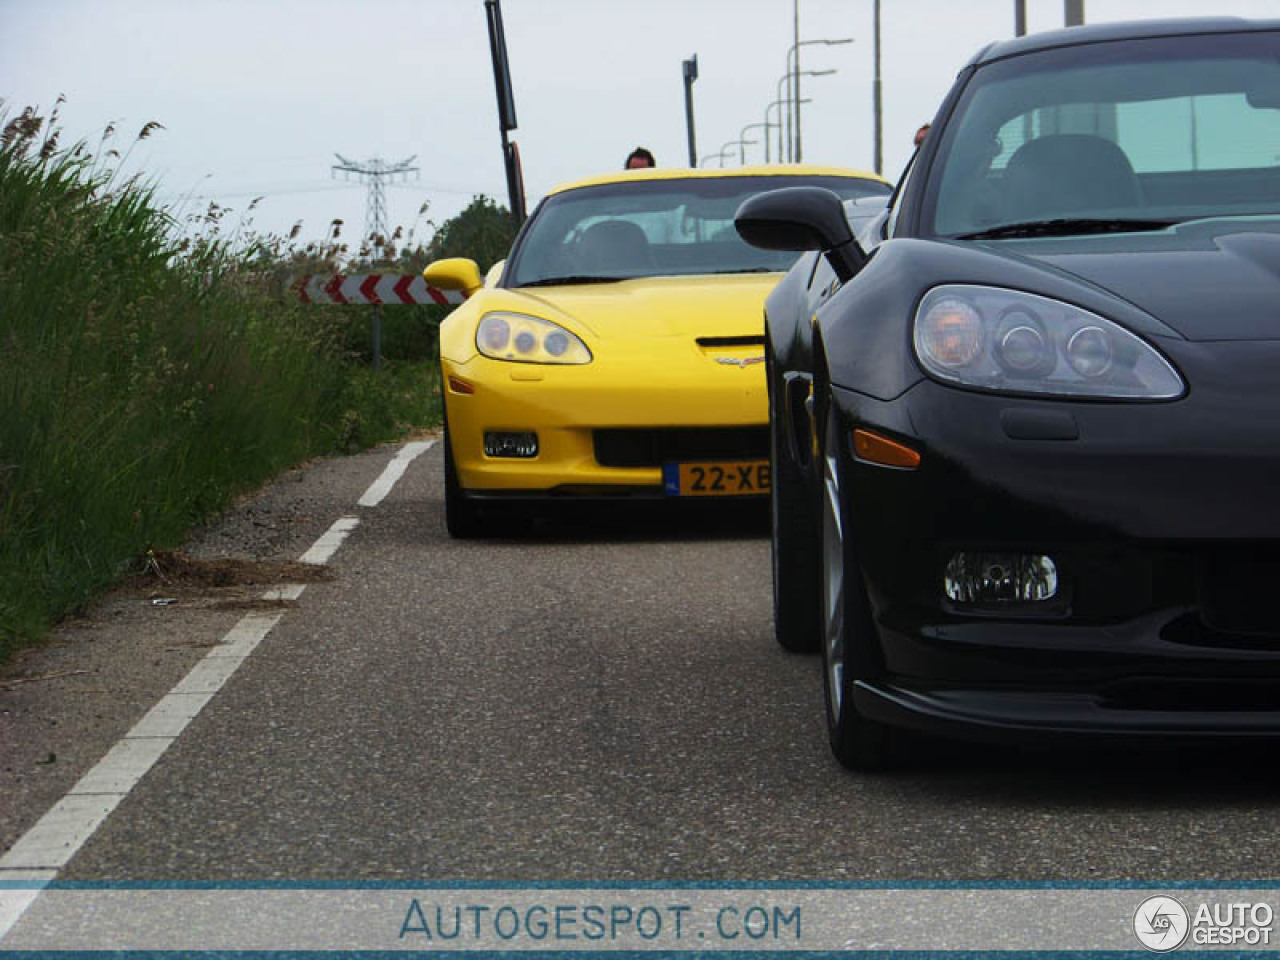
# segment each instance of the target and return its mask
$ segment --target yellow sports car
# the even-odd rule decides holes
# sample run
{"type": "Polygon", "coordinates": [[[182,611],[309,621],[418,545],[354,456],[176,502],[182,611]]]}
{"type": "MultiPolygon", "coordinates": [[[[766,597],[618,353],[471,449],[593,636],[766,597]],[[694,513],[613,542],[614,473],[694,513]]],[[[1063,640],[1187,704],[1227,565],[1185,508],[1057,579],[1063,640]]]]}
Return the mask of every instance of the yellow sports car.
{"type": "Polygon", "coordinates": [[[579,181],[552,189],[524,225],[507,258],[482,279],[474,261],[456,258],[434,262],[423,272],[430,285],[470,295],[440,326],[440,347],[445,416],[446,520],[450,534],[462,538],[500,531],[490,507],[529,509],[550,498],[758,496],[769,493],[768,420],[763,341],[763,299],[795,260],[795,254],[757,249],[740,240],[732,221],[740,202],[757,193],[790,185],[823,185],[847,200],[888,196],[890,185],[875,175],[836,168],[791,165],[724,169],[639,169],[579,181]]]}

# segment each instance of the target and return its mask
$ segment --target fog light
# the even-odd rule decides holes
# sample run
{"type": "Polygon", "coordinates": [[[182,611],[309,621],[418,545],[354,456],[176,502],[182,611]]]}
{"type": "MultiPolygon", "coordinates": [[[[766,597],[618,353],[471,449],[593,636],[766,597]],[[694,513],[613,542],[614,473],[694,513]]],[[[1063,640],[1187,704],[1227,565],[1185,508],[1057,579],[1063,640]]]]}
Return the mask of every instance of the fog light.
{"type": "Polygon", "coordinates": [[[971,604],[1046,601],[1055,597],[1058,590],[1057,566],[1049,556],[1030,554],[960,552],[953,555],[947,565],[944,575],[944,588],[947,598],[954,602],[971,604]]]}
{"type": "Polygon", "coordinates": [[[536,457],[538,452],[538,440],[535,432],[486,432],[484,436],[484,449],[486,456],[502,458],[529,458],[536,457]]]}

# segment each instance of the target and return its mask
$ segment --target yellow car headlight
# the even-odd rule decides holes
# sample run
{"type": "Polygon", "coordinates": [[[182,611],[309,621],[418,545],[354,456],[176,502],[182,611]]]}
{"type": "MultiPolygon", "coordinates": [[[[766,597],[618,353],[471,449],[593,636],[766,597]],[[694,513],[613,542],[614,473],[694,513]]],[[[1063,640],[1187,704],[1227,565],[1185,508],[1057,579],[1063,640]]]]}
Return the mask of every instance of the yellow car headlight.
{"type": "Polygon", "coordinates": [[[480,353],[491,358],[504,361],[550,364],[587,364],[594,358],[590,351],[579,337],[557,324],[531,315],[501,311],[485,314],[477,327],[476,346],[480,353]]]}

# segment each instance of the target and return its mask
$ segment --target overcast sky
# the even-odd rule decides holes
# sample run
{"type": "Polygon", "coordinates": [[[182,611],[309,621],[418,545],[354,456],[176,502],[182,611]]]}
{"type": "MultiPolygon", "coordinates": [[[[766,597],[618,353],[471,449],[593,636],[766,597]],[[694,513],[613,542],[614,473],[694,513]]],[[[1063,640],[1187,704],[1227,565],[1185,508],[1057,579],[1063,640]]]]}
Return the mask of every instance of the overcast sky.
{"type": "MultiPolygon", "coordinates": [[[[117,123],[122,150],[147,121],[160,121],[167,128],[133,149],[128,166],[155,178],[164,199],[203,207],[211,197],[241,213],[258,194],[265,197],[252,216],[254,229],[283,233],[302,219],[304,239],[322,237],[334,217],[345,220],[348,240],[364,232],[367,188],[331,178],[335,152],[357,161],[415,159],[419,179],[387,189],[389,220],[426,239],[431,227],[458,212],[479,192],[507,203],[482,0],[0,0],[0,94],[10,115],[30,104],[46,110],[63,94],[64,140],[98,141],[106,124],[117,123]]],[[[700,75],[694,89],[698,154],[716,154],[748,124],[761,123],[786,68],[795,0],[505,0],[503,6],[519,126],[513,134],[521,149],[530,204],[557,182],[620,167],[630,149],[643,143],[664,166],[687,163],[681,60],[697,53],[700,75]]],[[[984,43],[1013,35],[1014,0],[881,0],[885,172],[892,180],[909,156],[912,133],[933,113],[961,65],[984,43]]],[[[871,169],[874,155],[872,110],[873,0],[799,0],[801,40],[854,38],[852,45],[804,45],[801,68],[838,72],[804,80],[803,145],[805,160],[871,169]]],[[[1088,22],[1198,14],[1280,17],[1276,0],[1084,0],[1088,22]]],[[[1063,0],[1027,0],[1031,32],[1062,26],[1063,0]]],[[[748,163],[763,160],[763,145],[747,146],[748,163]]]]}

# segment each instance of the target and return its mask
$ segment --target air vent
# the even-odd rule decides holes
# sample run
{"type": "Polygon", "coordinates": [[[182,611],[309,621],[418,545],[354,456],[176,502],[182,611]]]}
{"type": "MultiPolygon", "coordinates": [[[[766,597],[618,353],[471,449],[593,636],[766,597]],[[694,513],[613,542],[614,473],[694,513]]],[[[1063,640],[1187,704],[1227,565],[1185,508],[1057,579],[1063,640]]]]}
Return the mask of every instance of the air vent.
{"type": "Polygon", "coordinates": [[[757,336],[733,336],[711,337],[700,337],[695,340],[699,346],[705,348],[763,346],[766,340],[762,334],[757,336]]]}

